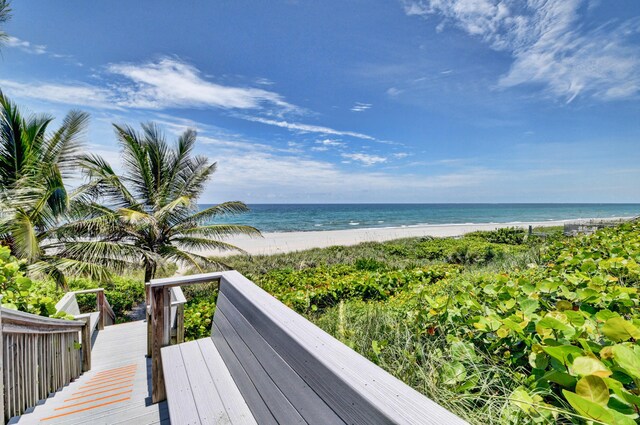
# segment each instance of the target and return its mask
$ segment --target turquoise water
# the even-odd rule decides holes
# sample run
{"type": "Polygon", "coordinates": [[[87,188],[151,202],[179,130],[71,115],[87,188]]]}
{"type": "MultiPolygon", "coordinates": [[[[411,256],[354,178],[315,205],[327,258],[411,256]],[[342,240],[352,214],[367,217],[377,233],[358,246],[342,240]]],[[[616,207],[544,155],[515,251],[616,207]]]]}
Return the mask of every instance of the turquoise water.
{"type": "MultiPolygon", "coordinates": [[[[376,228],[410,226],[430,224],[501,223],[563,220],[567,219],[625,217],[640,215],[640,204],[257,204],[249,206],[252,212],[216,221],[217,224],[223,222],[252,225],[265,232],[314,231],[362,228],[376,228]]],[[[200,205],[203,209],[209,205],[200,205]]]]}

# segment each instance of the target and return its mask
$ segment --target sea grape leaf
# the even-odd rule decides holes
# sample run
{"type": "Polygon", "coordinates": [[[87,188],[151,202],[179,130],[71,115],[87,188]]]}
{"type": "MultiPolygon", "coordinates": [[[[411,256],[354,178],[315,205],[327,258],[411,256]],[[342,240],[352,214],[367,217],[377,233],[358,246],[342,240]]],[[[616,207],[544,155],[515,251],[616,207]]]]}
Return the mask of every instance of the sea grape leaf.
{"type": "Polygon", "coordinates": [[[577,394],[567,390],[562,390],[563,394],[570,404],[580,415],[612,425],[636,425],[636,422],[632,419],[607,408],[584,398],[577,394]]]}
{"type": "Polygon", "coordinates": [[[570,363],[571,359],[580,356],[584,354],[583,350],[578,347],[570,345],[563,345],[554,347],[544,346],[542,347],[544,351],[552,357],[558,360],[564,364],[570,363]]]}
{"type": "Polygon", "coordinates": [[[441,378],[444,384],[449,385],[454,385],[464,380],[467,375],[465,366],[459,361],[453,361],[455,362],[445,364],[442,369],[441,374],[441,378]]]}
{"type": "Polygon", "coordinates": [[[568,324],[564,323],[557,319],[549,316],[547,316],[542,319],[536,324],[536,328],[547,329],[552,329],[560,331],[564,333],[568,336],[575,334],[575,329],[568,324]]]}
{"type": "Polygon", "coordinates": [[[579,380],[576,385],[575,392],[582,397],[595,403],[606,406],[609,401],[610,396],[608,387],[604,380],[598,376],[594,375],[588,375],[579,380]]]}
{"type": "Polygon", "coordinates": [[[527,315],[533,314],[538,308],[540,303],[536,300],[528,298],[527,298],[520,302],[520,306],[524,314],[527,315]]]}
{"type": "Polygon", "coordinates": [[[522,410],[527,413],[531,413],[535,412],[534,403],[533,399],[526,389],[522,387],[517,387],[512,393],[509,398],[511,402],[522,410]]]}
{"type": "Polygon", "coordinates": [[[631,338],[640,339],[640,330],[630,322],[620,317],[614,317],[607,320],[602,327],[602,333],[610,339],[616,342],[628,341],[631,338]]]}
{"type": "Polygon", "coordinates": [[[576,384],[576,378],[567,373],[558,371],[557,370],[553,370],[545,374],[543,378],[551,382],[556,383],[566,388],[573,388],[576,384]]]}
{"type": "Polygon", "coordinates": [[[640,354],[632,349],[626,346],[618,344],[614,346],[613,345],[612,349],[615,362],[630,376],[637,379],[640,379],[640,354]]]}
{"type": "Polygon", "coordinates": [[[602,362],[594,358],[586,356],[581,356],[575,358],[571,367],[572,371],[576,374],[581,376],[594,375],[601,377],[609,377],[612,373],[602,362]]]}

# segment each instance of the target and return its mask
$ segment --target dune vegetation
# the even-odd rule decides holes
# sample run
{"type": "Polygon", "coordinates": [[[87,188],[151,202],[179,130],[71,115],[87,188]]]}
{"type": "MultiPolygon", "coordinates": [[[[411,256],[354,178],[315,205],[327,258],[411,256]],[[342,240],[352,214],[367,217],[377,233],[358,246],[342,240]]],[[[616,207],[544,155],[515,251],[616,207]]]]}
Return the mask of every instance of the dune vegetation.
{"type": "MultiPolygon", "coordinates": [[[[244,273],[276,297],[378,365],[472,423],[580,423],[637,424],[640,401],[640,224],[636,222],[598,231],[595,235],[570,238],[553,229],[546,229],[547,238],[527,237],[523,231],[513,229],[475,233],[459,239],[416,238],[382,243],[367,243],[352,247],[335,247],[274,256],[230,258],[229,265],[244,273]]],[[[209,324],[213,306],[208,311],[199,298],[195,319],[192,315],[191,337],[200,337],[196,323],[201,319],[209,324]]]]}

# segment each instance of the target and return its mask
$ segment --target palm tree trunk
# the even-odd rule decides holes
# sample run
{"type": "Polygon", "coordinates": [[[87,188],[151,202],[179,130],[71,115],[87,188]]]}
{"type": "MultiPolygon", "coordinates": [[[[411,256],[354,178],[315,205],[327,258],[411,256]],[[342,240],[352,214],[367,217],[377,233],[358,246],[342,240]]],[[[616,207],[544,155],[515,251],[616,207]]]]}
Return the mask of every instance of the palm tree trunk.
{"type": "Polygon", "coordinates": [[[155,277],[156,271],[156,266],[153,262],[149,261],[145,262],[145,280],[144,278],[145,283],[147,283],[152,279],[155,277]]]}

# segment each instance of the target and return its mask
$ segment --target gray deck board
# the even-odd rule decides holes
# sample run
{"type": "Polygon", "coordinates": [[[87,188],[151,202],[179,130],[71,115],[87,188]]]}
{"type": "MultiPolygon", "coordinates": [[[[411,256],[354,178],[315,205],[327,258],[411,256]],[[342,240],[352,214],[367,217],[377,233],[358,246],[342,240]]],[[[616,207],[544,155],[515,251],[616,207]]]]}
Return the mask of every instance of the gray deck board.
{"type": "MultiPolygon", "coordinates": [[[[214,383],[201,352],[200,347],[196,341],[191,342],[179,345],[185,363],[189,366],[187,369],[187,374],[201,424],[229,424],[230,420],[226,412],[221,396],[214,383]]],[[[167,379],[167,387],[170,386],[167,379]]]]}
{"type": "Polygon", "coordinates": [[[98,331],[92,351],[92,370],[86,373],[48,398],[31,412],[13,419],[11,423],[20,424],[60,425],[67,424],[105,425],[122,424],[148,425],[153,424],[170,424],[166,403],[151,404],[150,391],[150,364],[146,357],[146,323],[140,321],[106,327],[103,331],[98,331]],[[57,415],[73,412],[64,416],[57,415]]]}
{"type": "Polygon", "coordinates": [[[236,385],[220,354],[214,345],[212,338],[206,338],[197,341],[202,353],[203,358],[207,359],[206,365],[219,393],[224,393],[225,397],[222,400],[229,418],[234,425],[256,425],[257,423],[252,414],[246,402],[236,385]]]}
{"type": "Polygon", "coordinates": [[[250,351],[255,354],[256,359],[261,365],[265,372],[304,420],[310,423],[320,420],[325,424],[345,424],[336,414],[318,395],[269,344],[240,313],[232,303],[221,293],[218,298],[217,303],[218,314],[222,314],[233,326],[239,336],[250,351]]]}

